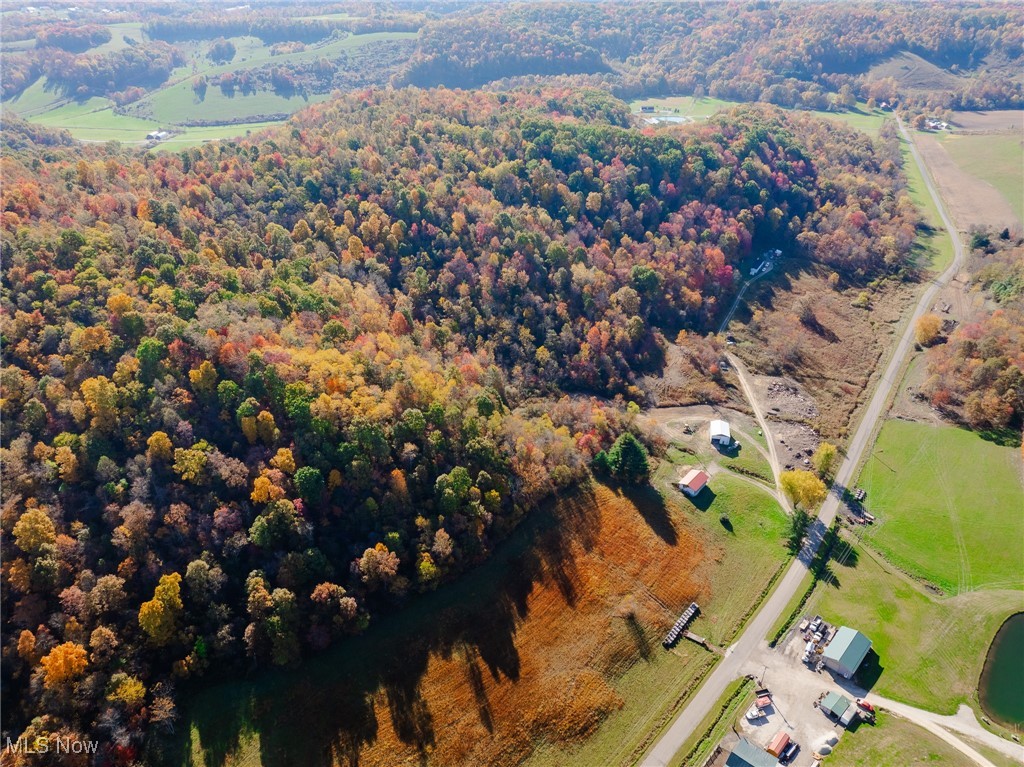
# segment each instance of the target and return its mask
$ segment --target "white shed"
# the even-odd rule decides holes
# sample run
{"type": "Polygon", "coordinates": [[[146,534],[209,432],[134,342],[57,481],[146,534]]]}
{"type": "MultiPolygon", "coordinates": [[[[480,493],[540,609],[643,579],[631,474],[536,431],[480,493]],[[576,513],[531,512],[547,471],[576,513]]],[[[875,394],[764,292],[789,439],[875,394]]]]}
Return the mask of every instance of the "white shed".
{"type": "Polygon", "coordinates": [[[717,419],[710,422],[710,439],[712,443],[717,445],[728,446],[732,444],[731,430],[728,421],[717,419]]]}

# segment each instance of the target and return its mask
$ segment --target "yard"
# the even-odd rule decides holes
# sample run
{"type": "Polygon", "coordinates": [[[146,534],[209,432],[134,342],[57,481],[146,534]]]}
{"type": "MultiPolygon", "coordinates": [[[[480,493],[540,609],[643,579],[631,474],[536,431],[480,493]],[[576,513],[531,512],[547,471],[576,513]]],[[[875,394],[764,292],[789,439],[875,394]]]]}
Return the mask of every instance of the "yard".
{"type": "Polygon", "coordinates": [[[1019,449],[988,442],[972,432],[948,425],[939,426],[896,420],[886,421],[860,476],[859,485],[867,490],[866,508],[879,519],[866,533],[867,540],[900,568],[952,594],[987,588],[1024,589],[1024,513],[1024,492],[1019,449]]]}
{"type": "Polygon", "coordinates": [[[926,765],[938,767],[973,767],[974,762],[951,746],[923,728],[886,712],[879,712],[875,727],[862,726],[844,735],[825,763],[829,767],[922,767],[926,765]]]}

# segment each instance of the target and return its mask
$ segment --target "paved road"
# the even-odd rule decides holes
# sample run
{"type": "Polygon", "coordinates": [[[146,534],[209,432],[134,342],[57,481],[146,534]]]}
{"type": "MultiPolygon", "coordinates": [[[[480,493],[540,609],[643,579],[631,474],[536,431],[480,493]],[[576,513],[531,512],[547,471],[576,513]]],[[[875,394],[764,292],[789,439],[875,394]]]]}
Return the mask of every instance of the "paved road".
{"type": "MultiPolygon", "coordinates": [[[[809,534],[807,543],[771,595],[721,662],[708,677],[701,689],[663,734],[642,762],[643,767],[665,767],[724,693],[728,685],[740,675],[740,670],[794,596],[825,533],[838,512],[843,490],[847,487],[871,440],[876,426],[885,415],[888,402],[902,367],[913,346],[915,320],[931,307],[938,291],[958,273],[964,258],[963,243],[950,219],[910,136],[900,120],[899,127],[910,148],[912,156],[922,170],[926,186],[953,241],[954,261],[941,276],[933,280],[921,296],[848,446],[844,458],[837,471],[833,490],[823,504],[809,534]]],[[[764,423],[743,369],[737,365],[737,375],[771,445],[772,439],[764,423]]],[[[736,308],[735,302],[729,313],[730,319],[736,308]]]]}

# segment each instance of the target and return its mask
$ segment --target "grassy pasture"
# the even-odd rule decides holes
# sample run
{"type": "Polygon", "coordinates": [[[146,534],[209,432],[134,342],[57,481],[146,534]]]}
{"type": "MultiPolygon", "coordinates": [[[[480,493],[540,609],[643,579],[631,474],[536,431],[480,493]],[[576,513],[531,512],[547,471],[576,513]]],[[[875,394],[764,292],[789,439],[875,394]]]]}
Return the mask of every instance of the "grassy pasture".
{"type": "Polygon", "coordinates": [[[965,171],[974,175],[991,184],[1003,195],[1013,208],[1019,219],[1024,220],[1024,142],[1019,131],[1015,133],[999,135],[971,135],[945,134],[939,138],[953,161],[965,171]]]}
{"type": "Polygon", "coordinates": [[[923,728],[887,712],[879,712],[875,726],[861,726],[843,736],[827,761],[829,767],[922,767],[926,765],[938,767],[972,767],[974,763],[968,757],[923,728]]]}
{"type": "Polygon", "coordinates": [[[869,542],[900,568],[953,594],[984,588],[1024,588],[1021,564],[1024,560],[1024,502],[1019,450],[983,440],[975,433],[958,428],[894,420],[885,423],[858,482],[868,492],[866,504],[879,521],[866,532],[869,542]]]}
{"type": "Polygon", "coordinates": [[[940,713],[953,714],[962,702],[978,708],[977,687],[989,645],[1006,617],[1022,609],[1024,593],[1013,589],[988,589],[964,593],[955,597],[941,597],[927,591],[867,546],[854,544],[853,553],[843,558],[841,549],[812,596],[807,611],[820,613],[826,620],[856,627],[872,640],[879,667],[867,670],[867,683],[877,676],[872,689],[881,695],[940,713]]]}

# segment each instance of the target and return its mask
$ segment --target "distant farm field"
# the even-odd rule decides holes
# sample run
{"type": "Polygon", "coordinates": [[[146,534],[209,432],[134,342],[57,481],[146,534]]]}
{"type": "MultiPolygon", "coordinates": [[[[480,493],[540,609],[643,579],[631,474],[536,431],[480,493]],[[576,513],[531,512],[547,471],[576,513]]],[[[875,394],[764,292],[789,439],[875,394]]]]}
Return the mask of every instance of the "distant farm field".
{"type": "Polygon", "coordinates": [[[952,714],[962,702],[977,706],[977,687],[989,645],[1005,619],[1024,607],[1024,592],[1010,589],[982,590],[944,598],[930,593],[868,547],[855,545],[851,554],[830,563],[831,577],[824,578],[818,585],[808,607],[829,620],[857,628],[872,640],[880,669],[875,669],[873,691],[884,696],[941,713],[952,714]]]}
{"type": "Polygon", "coordinates": [[[985,441],[975,433],[951,426],[939,426],[895,420],[885,423],[858,482],[867,492],[867,507],[879,520],[866,534],[868,540],[896,565],[953,595],[981,588],[1024,588],[1024,491],[1019,450],[985,441]]]}
{"type": "Polygon", "coordinates": [[[887,712],[879,712],[874,726],[863,725],[843,735],[827,762],[830,767],[922,767],[926,765],[938,767],[973,767],[974,763],[971,759],[923,728],[887,712]]]}
{"type": "Polygon", "coordinates": [[[194,698],[185,713],[179,763],[252,766],[276,763],[287,752],[292,763],[328,751],[334,762],[382,765],[417,762],[436,766],[526,762],[530,765],[632,764],[648,735],[666,721],[717,656],[684,640],[672,652],[661,648],[660,638],[685,606],[696,599],[703,610],[693,629],[717,642],[728,642],[787,559],[782,542],[787,517],[769,496],[737,477],[722,477],[710,509],[702,512],[672,495],[662,497],[649,488],[624,495],[600,485],[562,502],[554,511],[536,513],[487,563],[437,592],[416,599],[402,611],[383,618],[367,632],[293,671],[212,687],[194,698]],[[727,510],[734,531],[723,529],[718,517],[727,510]]]}
{"type": "MultiPolygon", "coordinates": [[[[694,120],[703,120],[721,111],[742,105],[742,102],[730,101],[706,97],[679,96],[673,97],[637,99],[629,103],[631,111],[636,114],[641,114],[641,107],[646,106],[653,107],[655,111],[651,116],[665,116],[687,118],[694,120]]],[[[829,119],[845,123],[872,136],[877,136],[885,119],[892,119],[880,110],[869,110],[864,103],[859,103],[854,111],[832,112],[808,109],[808,113],[824,119],[829,119]]]]}
{"type": "MultiPolygon", "coordinates": [[[[1016,131],[1007,134],[991,135],[963,135],[953,134],[941,137],[942,146],[957,165],[963,170],[992,185],[1006,199],[1018,221],[1024,221],[1024,128],[1019,123],[1016,131]]],[[[1024,118],[1024,113],[1017,112],[1020,117],[1024,118]]]]}
{"type": "MultiPolygon", "coordinates": [[[[113,101],[99,97],[76,101],[50,89],[44,77],[40,78],[19,95],[3,102],[3,107],[44,126],[66,130],[76,139],[93,142],[118,141],[137,144],[145,143],[147,133],[160,129],[171,130],[176,135],[156,147],[179,148],[215,139],[235,137],[268,124],[266,116],[292,114],[308,105],[328,99],[330,94],[286,94],[263,90],[250,94],[227,94],[211,83],[201,99],[191,90],[192,79],[197,76],[217,77],[224,73],[272,64],[280,66],[354,54],[367,46],[386,41],[416,39],[416,33],[381,32],[347,36],[308,46],[304,50],[273,56],[270,46],[251,36],[232,37],[237,52],[231,62],[213,65],[205,56],[211,41],[184,42],[179,45],[190,61],[173,71],[165,84],[126,108],[126,114],[115,114],[113,101]],[[188,123],[223,123],[219,126],[196,128],[188,127],[188,123]]],[[[111,24],[112,40],[90,51],[104,53],[127,47],[130,40],[145,42],[141,23],[111,24]]]]}

